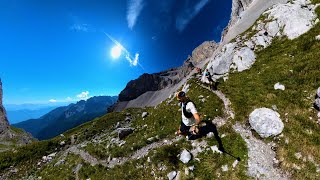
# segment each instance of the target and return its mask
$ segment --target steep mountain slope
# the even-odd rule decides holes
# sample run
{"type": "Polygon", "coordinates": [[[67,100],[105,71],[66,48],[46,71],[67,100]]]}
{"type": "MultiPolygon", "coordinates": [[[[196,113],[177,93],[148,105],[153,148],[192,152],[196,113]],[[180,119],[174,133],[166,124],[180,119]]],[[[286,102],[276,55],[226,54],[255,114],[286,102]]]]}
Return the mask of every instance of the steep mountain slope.
{"type": "Polygon", "coordinates": [[[20,129],[15,128],[10,126],[6,115],[6,111],[4,107],[3,108],[2,99],[3,97],[2,82],[0,78],[0,152],[4,151],[17,146],[24,145],[30,143],[34,140],[31,135],[27,133],[20,129]]]}
{"type": "Polygon", "coordinates": [[[195,66],[202,66],[201,63],[206,59],[211,56],[218,46],[218,44],[213,41],[206,41],[199,46],[192,52],[192,56],[188,57],[181,67],[169,69],[169,70],[157,73],[151,74],[144,74],[137,79],[129,82],[126,87],[119,95],[119,102],[114,106],[112,110],[117,112],[122,110],[126,108],[147,107],[154,106],[160,103],[166,99],[170,95],[174,93],[180,86],[186,82],[186,79],[195,66]]]}
{"type": "MultiPolygon", "coordinates": [[[[290,2],[284,6],[280,5],[275,6],[258,20],[255,25],[228,44],[212,58],[207,67],[212,72],[224,68],[225,74],[218,91],[210,91],[196,77],[188,80],[187,84],[184,88],[189,96],[196,104],[202,119],[212,121],[217,127],[224,148],[229,154],[218,151],[219,140],[211,135],[192,141],[188,141],[183,137],[175,137],[174,133],[179,125],[181,115],[174,97],[169,98],[154,107],[129,109],[119,112],[113,112],[77,127],[60,136],[48,141],[39,142],[0,154],[0,164],[1,178],[58,179],[162,179],[251,179],[319,179],[320,167],[320,158],[319,129],[317,111],[313,106],[314,98],[319,87],[320,27],[319,21],[312,15],[315,9],[318,17],[320,16],[320,7],[316,8],[307,1],[301,0],[290,2]],[[270,33],[264,34],[259,34],[260,28],[264,28],[275,20],[270,18],[273,10],[283,10],[287,8],[294,8],[290,15],[296,19],[295,14],[308,14],[307,19],[311,17],[308,31],[300,31],[292,38],[283,27],[279,29],[279,36],[272,36],[272,41],[266,41],[270,33]],[[284,129],[278,134],[263,139],[257,131],[252,130],[251,120],[251,111],[264,107],[277,112],[284,125],[284,129]],[[263,41],[252,41],[254,60],[237,51],[247,46],[246,42],[262,36],[263,41]],[[230,52],[231,62],[218,60],[223,56],[229,57],[230,52]],[[238,66],[244,63],[250,62],[248,66],[238,66]],[[277,81],[284,85],[278,89],[277,81]],[[240,162],[230,155],[241,158],[240,162]],[[256,43],[265,43],[266,47],[256,43]],[[225,50],[232,47],[230,51],[225,50]]],[[[313,3],[320,3],[320,0],[314,0],[313,3]]],[[[298,28],[304,27],[302,22],[298,28]]]]}
{"type": "Polygon", "coordinates": [[[68,106],[60,107],[53,110],[47,114],[38,119],[32,119],[19,123],[12,125],[16,127],[21,128],[29,132],[35,137],[41,140],[48,139],[60,134],[67,130],[100,116],[106,113],[108,107],[112,106],[117,100],[117,97],[101,96],[97,96],[99,97],[94,97],[90,98],[86,101],[83,100],[78,102],[75,104],[71,104],[68,106]]]}

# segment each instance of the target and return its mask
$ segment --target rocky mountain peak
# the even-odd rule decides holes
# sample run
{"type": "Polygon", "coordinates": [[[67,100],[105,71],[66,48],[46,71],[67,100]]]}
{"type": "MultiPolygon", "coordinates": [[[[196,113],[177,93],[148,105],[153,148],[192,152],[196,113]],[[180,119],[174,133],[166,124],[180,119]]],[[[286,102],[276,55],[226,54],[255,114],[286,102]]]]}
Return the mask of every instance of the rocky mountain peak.
{"type": "Polygon", "coordinates": [[[230,27],[234,25],[241,17],[241,13],[245,11],[254,0],[232,0],[232,10],[230,19],[228,25],[224,30],[222,33],[222,39],[223,41],[224,37],[227,33],[230,27]]]}
{"type": "MultiPolygon", "coordinates": [[[[178,83],[191,72],[193,68],[206,59],[212,56],[218,45],[215,41],[206,41],[200,45],[193,50],[192,55],[186,59],[181,67],[173,68],[158,73],[150,74],[146,73],[142,75],[137,79],[130,81],[125,88],[119,95],[119,102],[129,101],[137,98],[146,92],[157,91],[176,85],[178,83]]],[[[148,106],[148,104],[144,104],[140,107],[148,106]]],[[[137,108],[141,106],[136,103],[137,108]]]]}
{"type": "Polygon", "coordinates": [[[8,118],[7,120],[6,112],[2,104],[2,98],[3,96],[2,83],[0,78],[0,134],[7,129],[8,129],[9,125],[8,118]]]}
{"type": "Polygon", "coordinates": [[[197,64],[203,60],[208,58],[212,56],[213,52],[215,51],[218,46],[218,44],[214,41],[206,41],[192,51],[192,56],[191,58],[194,63],[197,64]]]}

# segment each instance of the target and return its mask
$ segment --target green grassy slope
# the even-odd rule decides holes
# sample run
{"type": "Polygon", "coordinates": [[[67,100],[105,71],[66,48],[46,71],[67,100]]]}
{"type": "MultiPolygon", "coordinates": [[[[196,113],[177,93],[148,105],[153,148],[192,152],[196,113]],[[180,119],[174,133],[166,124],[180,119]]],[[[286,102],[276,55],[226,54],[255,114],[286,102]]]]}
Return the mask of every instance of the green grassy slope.
{"type": "MultiPolygon", "coordinates": [[[[265,49],[257,52],[257,60],[250,70],[239,73],[230,74],[229,80],[222,84],[221,88],[231,100],[236,114],[236,121],[246,122],[250,113],[256,108],[264,107],[271,108],[275,104],[285,125],[283,133],[284,137],[279,139],[279,147],[277,150],[278,159],[282,160],[281,168],[291,173],[295,179],[315,179],[319,178],[319,173],[317,173],[315,164],[309,161],[312,159],[319,165],[320,163],[320,128],[317,122],[316,111],[312,106],[317,89],[320,85],[320,41],[315,39],[316,35],[320,35],[320,23],[305,34],[294,40],[289,40],[286,38],[280,38],[273,41],[272,45],[265,49]],[[273,85],[278,82],[285,85],[286,90],[274,90],[273,85]],[[294,154],[300,152],[303,157],[298,160],[294,154]],[[300,166],[301,170],[293,167],[300,166]],[[290,142],[285,144],[286,138],[290,142]]],[[[318,17],[320,17],[320,9],[318,6],[317,11],[318,17]]]]}
{"type": "MultiPolygon", "coordinates": [[[[12,175],[12,178],[22,177],[26,175],[36,177],[40,176],[44,179],[50,179],[53,177],[71,179],[75,177],[73,170],[80,163],[83,165],[79,172],[79,177],[95,179],[149,179],[155,177],[165,177],[172,170],[180,171],[184,172],[184,168],[194,165],[195,169],[191,177],[208,178],[215,178],[230,179],[230,177],[241,177],[246,178],[245,171],[246,158],[247,150],[244,142],[239,135],[232,130],[230,123],[218,129],[219,133],[227,135],[222,139],[225,149],[243,159],[234,171],[226,172],[221,172],[221,166],[227,164],[231,166],[234,160],[228,156],[215,154],[209,148],[199,155],[201,163],[194,159],[185,166],[176,156],[185,148],[191,150],[191,142],[184,139],[173,144],[165,146],[150,152],[149,156],[152,161],[146,164],[146,157],[138,160],[133,160],[109,170],[101,165],[92,166],[85,162],[78,156],[69,154],[61,166],[54,166],[64,150],[71,146],[71,136],[75,137],[75,144],[90,140],[90,143],[82,149],[89,153],[93,156],[99,159],[107,159],[109,156],[114,157],[128,157],[134,152],[142,147],[152,143],[146,139],[157,136],[153,141],[157,141],[165,138],[170,139],[175,137],[174,133],[177,129],[180,123],[181,113],[179,110],[178,102],[174,99],[171,103],[169,99],[155,108],[135,109],[129,109],[119,113],[111,113],[84,124],[65,133],[65,137],[57,137],[51,140],[38,142],[15,150],[0,154],[0,169],[3,173],[7,167],[14,166],[20,169],[16,175],[12,175]],[[106,147],[111,137],[116,137],[117,135],[112,133],[115,123],[124,121],[126,113],[130,113],[132,117],[132,126],[136,130],[124,140],[127,142],[121,147],[115,146],[106,147]],[[53,152],[59,152],[56,159],[44,166],[37,167],[37,162],[44,156],[53,152]],[[168,168],[163,171],[156,171],[153,177],[151,174],[152,170],[160,164],[164,165],[168,168]],[[100,135],[107,135],[102,137],[100,143],[91,141],[100,135]],[[141,114],[146,111],[150,114],[143,120],[141,114]],[[67,145],[63,146],[59,145],[60,141],[65,141],[67,145]],[[135,167],[141,165],[141,169],[135,167]]],[[[212,119],[217,116],[222,116],[223,112],[223,102],[211,92],[198,85],[195,80],[190,80],[190,86],[189,97],[196,103],[202,119],[212,119]],[[202,103],[199,98],[200,95],[204,96],[206,100],[202,103]]],[[[210,146],[218,144],[214,137],[212,138],[205,138],[210,146]]]]}

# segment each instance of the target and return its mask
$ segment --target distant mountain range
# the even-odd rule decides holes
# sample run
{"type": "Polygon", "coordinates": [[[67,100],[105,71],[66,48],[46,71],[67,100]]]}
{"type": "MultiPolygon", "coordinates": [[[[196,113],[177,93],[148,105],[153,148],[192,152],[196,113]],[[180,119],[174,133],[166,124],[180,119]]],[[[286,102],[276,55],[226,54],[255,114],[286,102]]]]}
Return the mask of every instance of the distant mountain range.
{"type": "Polygon", "coordinates": [[[35,119],[29,119],[29,120],[14,124],[12,126],[24,129],[25,131],[29,132],[36,138],[40,140],[48,139],[56,136],[66,131],[83,123],[91,120],[95,118],[103,115],[107,113],[107,109],[111,106],[117,101],[118,97],[116,96],[97,96],[90,98],[86,101],[82,100],[74,104],[74,103],[69,105],[56,108],[39,118],[35,119]]]}
{"type": "Polygon", "coordinates": [[[7,110],[7,116],[10,123],[11,124],[15,124],[20,122],[25,121],[29,119],[34,119],[39,118],[44,115],[56,108],[58,107],[56,106],[52,106],[50,107],[46,107],[38,109],[31,110],[31,109],[12,110],[7,110]]]}

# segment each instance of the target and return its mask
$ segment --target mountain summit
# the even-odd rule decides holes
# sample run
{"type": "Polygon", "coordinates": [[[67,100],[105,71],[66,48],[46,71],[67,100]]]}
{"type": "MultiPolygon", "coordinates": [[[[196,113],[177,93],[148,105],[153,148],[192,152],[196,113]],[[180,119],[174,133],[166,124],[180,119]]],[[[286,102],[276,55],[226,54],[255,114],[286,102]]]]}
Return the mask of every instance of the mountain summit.
{"type": "Polygon", "coordinates": [[[118,98],[117,96],[95,96],[86,100],[82,100],[76,103],[73,103],[69,105],[56,108],[48,113],[39,118],[35,119],[30,119],[13,125],[13,126],[24,129],[26,131],[31,133],[32,135],[40,140],[48,139],[58,135],[68,130],[88,121],[105,114],[108,108],[116,102],[118,98]]]}

